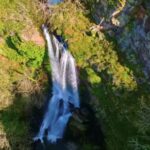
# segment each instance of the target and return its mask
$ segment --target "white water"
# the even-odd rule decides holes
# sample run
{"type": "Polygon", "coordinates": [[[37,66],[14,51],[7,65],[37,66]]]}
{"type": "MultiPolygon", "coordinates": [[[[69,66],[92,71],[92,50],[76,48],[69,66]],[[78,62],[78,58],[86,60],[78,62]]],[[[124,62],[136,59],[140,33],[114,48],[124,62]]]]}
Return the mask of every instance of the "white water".
{"type": "Polygon", "coordinates": [[[52,91],[52,97],[49,102],[48,107],[48,109],[44,117],[40,130],[38,134],[34,139],[34,140],[38,140],[39,138],[43,143],[43,137],[45,137],[45,131],[48,130],[48,132],[47,139],[52,143],[57,141],[57,139],[61,139],[63,136],[64,131],[68,121],[72,114],[71,110],[70,109],[70,105],[72,105],[77,108],[79,107],[79,99],[78,92],[77,77],[75,63],[74,59],[67,49],[52,35],[50,35],[46,27],[43,27],[44,36],[45,36],[47,42],[48,48],[48,52],[50,60],[52,73],[52,82],[53,86],[52,91]]]}

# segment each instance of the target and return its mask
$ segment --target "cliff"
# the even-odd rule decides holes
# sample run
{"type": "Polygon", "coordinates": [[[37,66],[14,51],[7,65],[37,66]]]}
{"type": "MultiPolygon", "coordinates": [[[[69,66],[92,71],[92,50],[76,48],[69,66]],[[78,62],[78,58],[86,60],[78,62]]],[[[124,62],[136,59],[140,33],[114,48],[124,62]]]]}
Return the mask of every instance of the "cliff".
{"type": "Polygon", "coordinates": [[[57,5],[47,5],[45,1],[16,0],[1,0],[0,7],[0,81],[1,86],[0,91],[1,98],[0,99],[0,149],[28,150],[33,149],[32,138],[38,130],[42,116],[45,103],[49,95],[51,86],[49,63],[44,40],[40,28],[43,23],[48,25],[50,31],[63,37],[75,59],[77,64],[79,79],[81,109],[75,112],[68,125],[64,140],[69,149],[96,150],[102,149],[115,150],[150,150],[149,137],[150,129],[150,83],[149,79],[150,71],[150,4],[149,0],[101,0],[97,1],[93,0],[77,0],[73,1],[67,0],[57,5]]]}

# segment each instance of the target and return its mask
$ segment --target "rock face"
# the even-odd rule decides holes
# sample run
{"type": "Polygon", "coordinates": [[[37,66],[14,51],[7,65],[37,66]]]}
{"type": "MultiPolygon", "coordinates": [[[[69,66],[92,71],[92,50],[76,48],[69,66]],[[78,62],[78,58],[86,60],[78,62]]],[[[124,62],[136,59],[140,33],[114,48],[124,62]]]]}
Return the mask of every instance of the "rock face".
{"type": "Polygon", "coordinates": [[[136,53],[137,53],[140,59],[144,66],[144,72],[146,76],[150,76],[148,75],[150,72],[150,32],[145,32],[146,28],[144,28],[144,24],[136,24],[134,29],[133,29],[131,33],[125,34],[127,35],[123,37],[125,38],[121,38],[120,43],[120,44],[123,50],[124,49],[128,49],[132,50],[136,53]],[[124,42],[125,41],[127,42],[124,42]]]}
{"type": "Polygon", "coordinates": [[[128,53],[133,52],[137,54],[140,61],[143,65],[143,70],[144,74],[148,77],[150,76],[150,17],[148,13],[147,12],[148,10],[142,6],[139,6],[139,8],[137,11],[137,12],[134,17],[135,17],[133,22],[130,21],[128,25],[124,28],[122,33],[118,36],[119,44],[120,45],[122,50],[127,52],[128,53]],[[129,30],[129,24],[130,26],[132,22],[132,28],[131,26],[129,30]]]}
{"type": "Polygon", "coordinates": [[[22,32],[21,36],[23,40],[27,41],[31,41],[40,46],[44,46],[45,42],[44,43],[44,39],[37,29],[38,28],[34,28],[36,27],[32,25],[32,28],[31,26],[27,28],[25,28],[22,32]]]}
{"type": "MultiPolygon", "coordinates": [[[[93,16],[97,23],[99,23],[104,17],[104,21],[100,24],[102,25],[97,29],[112,30],[113,34],[117,40],[120,47],[120,50],[124,52],[128,55],[132,54],[130,53],[136,53],[134,54],[138,55],[139,60],[135,60],[134,64],[135,63],[139,63],[143,64],[143,70],[144,74],[148,77],[150,76],[150,12],[150,2],[148,1],[138,0],[134,1],[130,0],[129,1],[123,0],[119,2],[115,2],[110,4],[109,1],[100,1],[95,4],[93,4],[94,9],[93,14],[93,16]]],[[[108,33],[112,35],[112,32],[108,32],[108,33]]]]}

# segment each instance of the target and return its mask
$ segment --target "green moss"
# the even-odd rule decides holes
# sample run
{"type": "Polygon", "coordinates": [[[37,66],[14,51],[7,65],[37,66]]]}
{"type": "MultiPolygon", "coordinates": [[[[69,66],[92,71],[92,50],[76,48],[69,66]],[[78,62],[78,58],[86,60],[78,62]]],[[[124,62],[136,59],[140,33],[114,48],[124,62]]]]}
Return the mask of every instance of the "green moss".
{"type": "Polygon", "coordinates": [[[1,54],[2,54],[6,57],[11,60],[16,61],[27,66],[28,67],[36,68],[40,67],[43,61],[44,57],[44,55],[45,51],[43,47],[39,46],[34,43],[29,41],[30,42],[25,42],[21,41],[20,37],[17,35],[13,35],[15,36],[8,37],[5,44],[1,45],[1,50],[2,48],[1,54]]]}
{"type": "Polygon", "coordinates": [[[38,46],[32,42],[24,42],[26,43],[21,43],[18,48],[18,52],[22,57],[24,59],[27,66],[36,68],[40,67],[43,61],[45,51],[44,51],[43,47],[38,46]]]}
{"type": "Polygon", "coordinates": [[[101,80],[101,78],[97,75],[95,73],[91,68],[86,68],[86,71],[88,76],[88,80],[91,84],[92,85],[96,84],[100,84],[101,80]]]}

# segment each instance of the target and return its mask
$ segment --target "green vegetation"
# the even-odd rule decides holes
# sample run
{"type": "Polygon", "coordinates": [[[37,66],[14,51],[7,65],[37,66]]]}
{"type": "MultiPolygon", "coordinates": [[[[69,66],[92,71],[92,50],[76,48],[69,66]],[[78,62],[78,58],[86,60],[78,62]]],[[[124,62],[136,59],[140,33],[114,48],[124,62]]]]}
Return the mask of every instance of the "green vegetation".
{"type": "Polygon", "coordinates": [[[1,113],[1,120],[7,134],[7,138],[9,139],[9,145],[14,149],[29,149],[29,140],[31,140],[28,131],[28,124],[27,119],[23,111],[24,111],[24,108],[27,103],[22,103],[22,101],[17,100],[13,105],[1,113]]]}
{"type": "MultiPolygon", "coordinates": [[[[22,36],[26,29],[30,28],[31,30],[36,27],[32,21],[32,17],[31,12],[35,10],[30,9],[32,5],[35,1],[30,2],[25,0],[1,0],[0,3],[0,86],[0,94],[1,98],[0,99],[0,149],[25,150],[30,150],[31,148],[32,135],[30,125],[30,119],[32,115],[32,107],[39,107],[43,104],[44,100],[44,93],[43,93],[48,86],[44,83],[47,79],[44,74],[45,74],[41,66],[44,60],[45,50],[44,45],[40,45],[34,41],[29,38],[24,39],[22,36]],[[42,85],[45,84],[45,86],[42,85]]],[[[41,34],[37,34],[35,38],[38,36],[41,34]]],[[[37,32],[39,31],[33,30],[37,32]]]]}
{"type": "MultiPolygon", "coordinates": [[[[80,85],[80,95],[90,95],[88,98],[83,96],[81,99],[81,103],[87,103],[93,111],[97,121],[101,125],[105,136],[106,148],[109,150],[150,150],[150,135],[150,123],[149,119],[150,111],[150,97],[149,90],[150,92],[149,82],[142,73],[141,64],[135,63],[135,60],[138,58],[132,51],[129,56],[125,51],[121,51],[115,39],[111,38],[105,33],[100,32],[98,33],[92,32],[89,28],[95,24],[90,20],[91,16],[90,11],[93,11],[95,7],[90,7],[93,10],[87,11],[88,6],[95,5],[95,1],[86,1],[86,8],[78,2],[69,2],[67,1],[51,8],[52,13],[48,15],[45,12],[35,8],[43,6],[35,4],[36,0],[31,2],[23,0],[21,2],[18,0],[1,0],[0,5],[0,69],[0,93],[1,97],[0,104],[0,133],[6,133],[6,139],[12,150],[23,149],[30,150],[31,146],[30,146],[32,135],[29,123],[32,113],[33,107],[41,108],[44,102],[44,92],[48,87],[47,78],[45,74],[45,68],[48,72],[47,66],[41,66],[47,57],[44,46],[38,44],[31,40],[27,41],[21,37],[23,30],[31,26],[40,28],[40,25],[45,21],[52,26],[50,30],[55,32],[63,37],[68,43],[69,49],[75,58],[79,69],[80,85]]],[[[83,129],[83,136],[78,137],[78,141],[83,150],[87,150],[100,149],[96,146],[91,142],[85,134],[86,129],[83,129]]],[[[117,6],[118,1],[114,0],[109,0],[108,5],[112,8],[117,6]]],[[[132,21],[127,28],[130,30],[134,27],[132,21]]]]}
{"type": "Polygon", "coordinates": [[[29,67],[33,67],[36,68],[40,67],[43,61],[44,53],[45,53],[44,48],[39,46],[34,43],[29,41],[30,42],[22,42],[18,35],[13,35],[15,36],[8,37],[6,40],[7,44],[3,45],[2,49],[3,53],[3,55],[7,57],[8,59],[16,61],[20,63],[20,64],[24,64],[29,67]]]}
{"type": "Polygon", "coordinates": [[[21,2],[17,0],[1,0],[0,7],[0,35],[2,36],[8,34],[9,34],[15,31],[18,32],[23,29],[29,20],[28,16],[27,15],[27,11],[28,11],[24,6],[24,2],[26,1],[22,2],[24,1],[21,2]]]}
{"type": "MultiPolygon", "coordinates": [[[[66,3],[60,4],[59,7],[54,8],[54,13],[51,18],[50,22],[51,22],[53,26],[53,30],[56,30],[58,34],[60,34],[67,40],[70,50],[74,56],[77,62],[78,67],[82,70],[84,70],[84,73],[80,72],[80,77],[84,82],[88,82],[89,90],[91,97],[96,97],[97,100],[96,105],[91,98],[91,106],[95,112],[95,114],[100,123],[102,123],[104,128],[104,134],[106,137],[107,148],[110,150],[131,149],[137,149],[135,141],[137,142],[140,147],[139,149],[149,149],[149,134],[150,128],[146,129],[147,133],[143,136],[140,131],[139,122],[143,122],[141,126],[144,126],[144,122],[141,117],[142,105],[147,105],[149,98],[149,86],[147,80],[145,79],[141,69],[141,65],[136,64],[132,63],[131,57],[127,57],[126,52],[122,53],[119,49],[115,40],[109,37],[103,33],[93,33],[88,29],[93,25],[86,16],[87,16],[86,11],[78,5],[67,2],[66,3]],[[144,81],[142,83],[136,82],[140,79],[144,81]]],[[[135,53],[130,54],[135,58],[137,57],[135,53]]],[[[84,85],[80,88],[84,90],[84,85]]],[[[147,115],[143,115],[148,119],[147,115]]],[[[150,122],[145,126],[149,125],[150,122]]]]}
{"type": "Polygon", "coordinates": [[[54,30],[59,31],[61,31],[62,35],[67,40],[69,47],[70,51],[72,52],[76,59],[78,66],[84,68],[89,67],[93,68],[94,72],[96,73],[101,72],[105,70],[110,77],[112,78],[112,82],[114,86],[120,86],[130,89],[135,89],[137,85],[132,71],[124,65],[122,65],[119,61],[118,55],[116,50],[117,48],[115,44],[115,43],[107,41],[107,36],[106,36],[102,33],[97,34],[93,33],[92,34],[89,30],[92,25],[88,19],[84,15],[83,11],[75,5],[70,3],[67,3],[60,5],[60,7],[55,9],[55,13],[52,17],[50,21],[53,25],[54,30]],[[59,14],[58,16],[57,12],[58,10],[59,14]],[[68,10],[72,10],[71,12],[68,10]],[[74,17],[70,17],[70,15],[72,16],[74,17]],[[70,6],[70,9],[66,9],[69,8],[70,6]]]}

